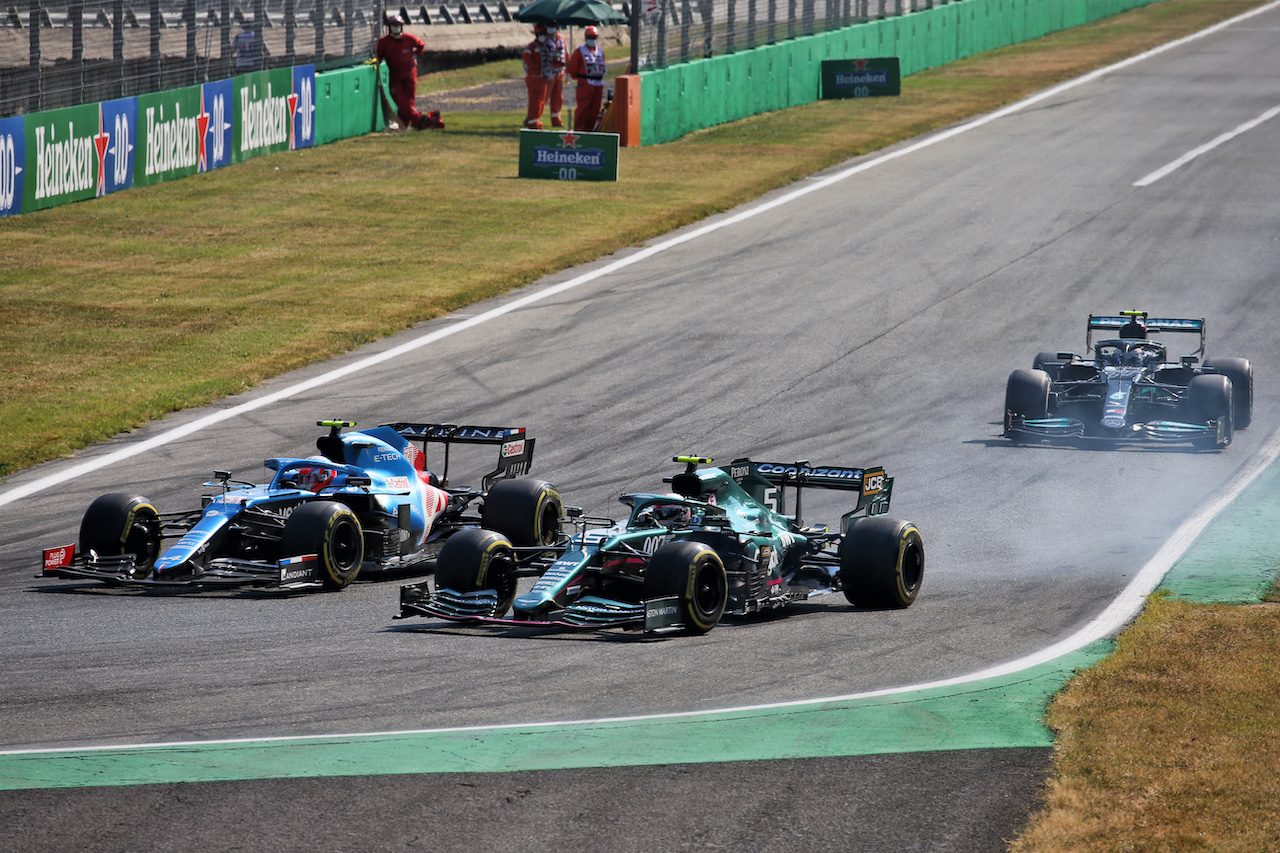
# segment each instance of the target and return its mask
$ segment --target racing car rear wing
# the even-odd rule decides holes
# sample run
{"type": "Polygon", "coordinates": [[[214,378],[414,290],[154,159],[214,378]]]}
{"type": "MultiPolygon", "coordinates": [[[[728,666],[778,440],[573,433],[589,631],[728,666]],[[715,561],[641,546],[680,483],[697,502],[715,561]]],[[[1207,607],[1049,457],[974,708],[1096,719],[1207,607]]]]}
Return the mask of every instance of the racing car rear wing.
{"type": "Polygon", "coordinates": [[[1087,347],[1090,351],[1093,347],[1092,339],[1094,331],[1117,331],[1121,338],[1132,337],[1144,339],[1149,332],[1166,332],[1199,334],[1199,347],[1195,354],[1203,355],[1205,340],[1205,319],[1157,318],[1148,316],[1147,312],[1139,311],[1122,311],[1119,316],[1097,315],[1089,315],[1087,330],[1087,347]]]}
{"type": "Polygon", "coordinates": [[[807,460],[790,463],[757,462],[746,458],[736,460],[723,469],[758,501],[772,508],[776,503],[776,512],[786,515],[785,490],[789,485],[795,488],[795,518],[800,519],[802,488],[813,487],[859,492],[856,507],[849,515],[865,509],[868,516],[887,513],[889,509],[893,479],[886,476],[883,467],[858,468],[811,465],[807,460]]]}
{"type": "Polygon", "coordinates": [[[495,481],[527,474],[531,466],[535,439],[528,436],[525,428],[399,422],[381,425],[391,428],[408,440],[421,442],[425,467],[429,443],[444,444],[444,463],[439,478],[442,487],[447,487],[450,451],[452,444],[479,444],[500,445],[498,467],[482,479],[480,488],[486,492],[495,481]]]}

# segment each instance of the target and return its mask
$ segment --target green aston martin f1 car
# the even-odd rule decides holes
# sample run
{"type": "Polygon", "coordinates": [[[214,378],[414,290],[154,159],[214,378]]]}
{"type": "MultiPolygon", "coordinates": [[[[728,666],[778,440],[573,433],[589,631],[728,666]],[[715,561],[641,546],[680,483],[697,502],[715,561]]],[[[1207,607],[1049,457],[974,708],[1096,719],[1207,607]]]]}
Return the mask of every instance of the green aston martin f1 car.
{"type": "Polygon", "coordinates": [[[461,531],[446,541],[437,561],[434,592],[429,581],[401,586],[399,618],[425,616],[468,623],[586,629],[621,628],[647,632],[707,633],[727,614],[743,616],[838,591],[859,608],[906,608],[916,600],[924,574],[924,547],[916,525],[887,517],[893,480],[879,467],[865,468],[765,463],[742,459],[722,467],[708,467],[710,458],[679,456],[686,470],[668,479],[671,492],[626,494],[620,499],[630,510],[626,521],[587,517],[578,508],[566,508],[561,540],[540,558],[496,531],[481,528],[461,531]],[[800,519],[803,491],[812,488],[837,489],[856,494],[856,504],[833,529],[826,525],[808,526],[800,519]],[[537,578],[527,592],[518,593],[521,577],[537,578]],[[795,497],[789,514],[785,499],[790,489],[795,497]]]}

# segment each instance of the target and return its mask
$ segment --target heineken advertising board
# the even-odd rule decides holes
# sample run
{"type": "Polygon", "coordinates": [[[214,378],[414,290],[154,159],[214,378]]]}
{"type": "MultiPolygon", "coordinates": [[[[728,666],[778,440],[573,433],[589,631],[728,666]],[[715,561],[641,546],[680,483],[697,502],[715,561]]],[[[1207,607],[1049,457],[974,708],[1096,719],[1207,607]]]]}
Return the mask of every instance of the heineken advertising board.
{"type": "Polygon", "coordinates": [[[124,189],[192,175],[268,153],[315,145],[315,66],[307,65],[266,71],[175,90],[0,119],[0,216],[7,216],[101,196],[124,189]]]}
{"type": "Polygon", "coordinates": [[[7,216],[21,212],[24,195],[26,142],[22,117],[0,119],[0,216],[7,216]]]}
{"type": "Polygon", "coordinates": [[[900,95],[901,81],[899,57],[840,60],[826,60],[821,63],[821,99],[837,99],[900,95]]]}
{"type": "Polygon", "coordinates": [[[252,73],[234,78],[236,119],[233,123],[232,162],[241,162],[251,157],[314,145],[314,66],[296,66],[252,73]]]}
{"type": "Polygon", "coordinates": [[[520,134],[519,163],[518,177],[575,181],[617,181],[619,134],[576,132],[565,130],[540,131],[536,130],[522,130],[520,134]]]}

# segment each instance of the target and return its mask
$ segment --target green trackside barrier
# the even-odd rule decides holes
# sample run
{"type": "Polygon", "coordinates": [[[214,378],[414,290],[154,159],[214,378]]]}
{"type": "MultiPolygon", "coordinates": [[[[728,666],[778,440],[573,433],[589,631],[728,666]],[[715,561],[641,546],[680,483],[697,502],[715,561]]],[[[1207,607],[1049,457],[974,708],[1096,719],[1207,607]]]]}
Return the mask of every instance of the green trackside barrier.
{"type": "MultiPolygon", "coordinates": [[[[385,124],[374,84],[374,66],[363,65],[316,74],[316,145],[383,130],[385,124]]],[[[378,69],[382,71],[385,81],[385,68],[379,64],[378,69]]]]}
{"type": "Polygon", "coordinates": [[[961,0],[930,9],[730,54],[641,72],[641,144],[659,144],[677,139],[691,132],[765,112],[809,103],[819,98],[821,60],[898,56],[903,77],[980,53],[1030,40],[1156,2],[1152,0],[961,0]]]}

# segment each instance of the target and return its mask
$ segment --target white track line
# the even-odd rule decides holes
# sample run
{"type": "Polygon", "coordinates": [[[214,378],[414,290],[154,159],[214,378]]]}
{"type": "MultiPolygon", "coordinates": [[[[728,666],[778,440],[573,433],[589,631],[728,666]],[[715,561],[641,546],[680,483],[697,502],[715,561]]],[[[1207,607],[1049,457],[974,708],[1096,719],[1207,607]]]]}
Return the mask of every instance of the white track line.
{"type": "Polygon", "coordinates": [[[868,170],[939,143],[1018,112],[1054,96],[1276,8],[1280,0],[1268,4],[1178,40],[1066,82],[974,120],[871,159],[785,193],[769,201],[690,230],[571,279],[382,352],[257,399],[220,410],[136,444],[132,444],[29,483],[0,492],[0,507],[185,437],[229,419],[281,401],[429,345],[450,336],[626,268],[662,252],[752,218],[868,170]]]}
{"type": "Polygon", "coordinates": [[[1246,132],[1260,125],[1280,113],[1280,105],[1268,110],[1256,118],[1240,125],[1234,129],[1220,135],[1211,141],[1192,150],[1163,167],[1145,176],[1132,185],[1136,187],[1145,187],[1161,179],[1186,164],[1241,134],[1246,132]]]}
{"type": "MultiPolygon", "coordinates": [[[[321,742],[363,738],[547,728],[670,719],[682,719],[818,705],[960,686],[986,679],[1014,674],[1051,661],[1118,632],[1140,610],[1144,600],[1209,523],[1280,456],[1280,429],[1272,434],[1257,454],[1206,504],[1184,522],[1111,604],[1079,632],[1030,655],[965,675],[906,686],[822,698],[697,711],[579,720],[306,736],[294,736],[0,751],[0,755],[39,754],[302,741],[321,742]]],[[[578,277],[390,350],[263,398],[209,416],[151,440],[73,469],[75,477],[123,458],[163,444],[240,413],[264,406],[426,345],[461,330],[587,282],[662,251],[786,203],[872,167],[1030,106],[1055,94],[1280,6],[1279,0],[1192,35],[1063,84],[960,127],[851,168],[739,214],[699,228],[578,277]]],[[[50,477],[43,488],[73,477],[50,477]]],[[[8,494],[0,496],[0,507],[10,501],[8,494]]]]}
{"type": "Polygon", "coordinates": [[[1098,640],[1116,635],[1140,610],[1145,599],[1213,519],[1230,504],[1280,456],[1280,429],[1270,436],[1258,453],[1195,514],[1186,520],[1109,606],[1087,625],[1073,635],[1030,655],[960,676],[910,685],[821,698],[703,710],[619,717],[543,722],[319,735],[307,735],[39,749],[2,750],[0,755],[39,754],[221,745],[307,741],[319,743],[360,738],[450,734],[464,732],[492,732],[678,719],[691,720],[696,718],[798,708],[964,686],[978,681],[1020,673],[1081,649],[1098,640]]]}

